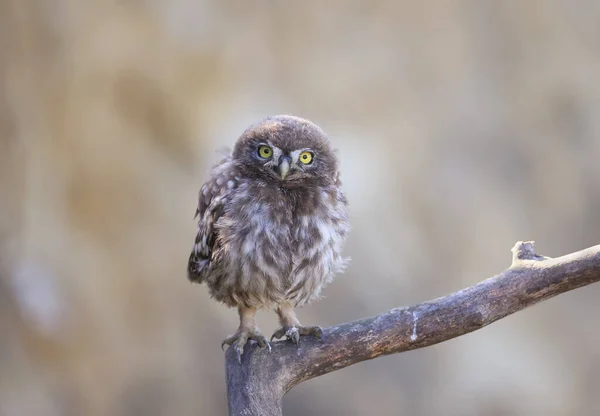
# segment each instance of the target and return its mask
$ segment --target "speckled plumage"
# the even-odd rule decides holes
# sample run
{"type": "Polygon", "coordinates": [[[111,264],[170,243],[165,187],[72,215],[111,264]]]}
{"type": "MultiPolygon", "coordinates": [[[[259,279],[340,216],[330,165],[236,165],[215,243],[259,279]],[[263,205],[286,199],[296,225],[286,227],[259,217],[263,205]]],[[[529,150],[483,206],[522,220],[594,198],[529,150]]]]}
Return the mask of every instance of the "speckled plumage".
{"type": "Polygon", "coordinates": [[[247,129],[236,142],[233,152],[214,167],[210,178],[200,189],[197,213],[199,219],[197,237],[188,263],[188,278],[193,281],[206,283],[212,296],[227,305],[240,308],[240,316],[247,310],[276,307],[284,327],[296,327],[300,324],[289,325],[291,321],[297,322],[290,307],[300,306],[318,297],[321,290],[348,263],[341,253],[349,228],[346,199],[340,183],[337,158],[324,132],[311,122],[293,116],[275,116],[263,120],[247,129]],[[257,150],[262,146],[272,148],[272,158],[262,158],[257,150]],[[304,165],[298,157],[303,151],[312,154],[312,163],[304,165]],[[290,162],[289,174],[282,180],[281,166],[284,159],[290,162]],[[280,311],[283,304],[289,313],[280,311]]]}

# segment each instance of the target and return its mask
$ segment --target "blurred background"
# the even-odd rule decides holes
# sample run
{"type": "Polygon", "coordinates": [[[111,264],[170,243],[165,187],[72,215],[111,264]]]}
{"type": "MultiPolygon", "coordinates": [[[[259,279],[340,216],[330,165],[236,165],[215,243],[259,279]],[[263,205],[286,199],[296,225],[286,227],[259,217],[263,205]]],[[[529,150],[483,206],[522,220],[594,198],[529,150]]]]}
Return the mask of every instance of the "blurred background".
{"type": "MultiPolygon", "coordinates": [[[[288,113],[311,119],[326,130],[340,153],[353,224],[346,252],[354,259],[349,270],[324,290],[325,299],[299,310],[302,322],[328,326],[444,295],[494,275],[510,265],[512,245],[519,239],[536,239],[538,253],[554,257],[600,243],[600,2],[590,0],[510,1],[254,2],[183,0],[74,1],[3,0],[0,7],[0,415],[220,415],[226,413],[223,353],[219,344],[238,324],[236,311],[210,300],[205,287],[188,284],[185,267],[196,229],[194,214],[197,192],[221,148],[232,145],[244,128],[266,115],[288,113]]],[[[302,384],[284,398],[285,415],[600,415],[600,285],[594,285],[563,295],[505,319],[478,332],[433,347],[366,362],[302,384]]],[[[277,327],[273,312],[257,316],[262,330],[269,334],[277,327]]]]}

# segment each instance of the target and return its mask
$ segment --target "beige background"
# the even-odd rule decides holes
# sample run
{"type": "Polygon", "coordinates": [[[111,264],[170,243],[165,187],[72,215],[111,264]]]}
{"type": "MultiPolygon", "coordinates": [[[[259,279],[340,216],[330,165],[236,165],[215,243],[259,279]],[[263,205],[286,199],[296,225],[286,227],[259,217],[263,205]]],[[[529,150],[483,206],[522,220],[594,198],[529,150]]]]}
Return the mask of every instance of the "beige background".
{"type": "MultiPolygon", "coordinates": [[[[536,239],[539,253],[553,257],[600,243],[600,2],[590,0],[374,2],[249,2],[186,0],[58,1],[4,0],[0,6],[0,415],[216,415],[225,413],[224,369],[220,341],[237,327],[237,313],[209,299],[205,288],[188,284],[185,269],[195,230],[194,214],[196,195],[219,148],[231,144],[247,125],[268,114],[289,113],[309,118],[326,129],[340,152],[354,228],[346,250],[353,259],[351,268],[324,291],[326,298],[299,311],[302,321],[327,326],[447,294],[501,271],[510,264],[510,249],[517,239],[536,239]]],[[[298,386],[284,400],[285,415],[600,415],[600,285],[574,291],[505,319],[474,334],[430,348],[357,365],[298,386]]],[[[276,328],[274,313],[261,313],[258,319],[266,334],[276,328]]]]}

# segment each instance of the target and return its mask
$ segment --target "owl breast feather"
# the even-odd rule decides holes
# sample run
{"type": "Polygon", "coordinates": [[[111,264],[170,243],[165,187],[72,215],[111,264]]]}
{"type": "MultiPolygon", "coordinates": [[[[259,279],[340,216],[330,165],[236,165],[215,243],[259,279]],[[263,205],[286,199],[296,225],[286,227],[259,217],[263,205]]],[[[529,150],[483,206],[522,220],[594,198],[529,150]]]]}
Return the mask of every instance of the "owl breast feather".
{"type": "Polygon", "coordinates": [[[216,223],[217,235],[216,248],[211,261],[207,282],[213,296],[232,306],[241,304],[254,307],[265,307],[287,300],[299,306],[318,297],[323,286],[346,267],[347,259],[342,258],[341,253],[349,227],[345,200],[339,189],[314,189],[309,206],[298,206],[293,194],[252,188],[241,183],[224,208],[224,214],[216,223]]]}

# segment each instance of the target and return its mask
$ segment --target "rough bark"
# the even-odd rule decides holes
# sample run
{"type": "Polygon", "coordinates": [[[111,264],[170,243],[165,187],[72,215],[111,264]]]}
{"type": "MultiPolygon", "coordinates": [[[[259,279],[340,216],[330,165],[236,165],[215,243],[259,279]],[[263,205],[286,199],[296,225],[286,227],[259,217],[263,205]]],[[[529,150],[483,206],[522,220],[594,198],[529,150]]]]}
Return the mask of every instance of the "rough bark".
{"type": "Polygon", "coordinates": [[[515,312],[557,295],[595,282],[600,281],[600,245],[557,258],[549,258],[535,254],[532,242],[518,242],[513,248],[513,264],[502,273],[470,287],[440,298],[408,307],[396,308],[377,316],[339,325],[324,330],[324,337],[321,341],[311,337],[303,337],[299,347],[284,341],[273,343],[271,352],[259,348],[255,345],[247,345],[240,365],[233,350],[229,349],[226,354],[226,377],[230,415],[281,415],[282,397],[292,388],[301,382],[348,366],[369,359],[433,345],[479,329],[515,312]]]}

